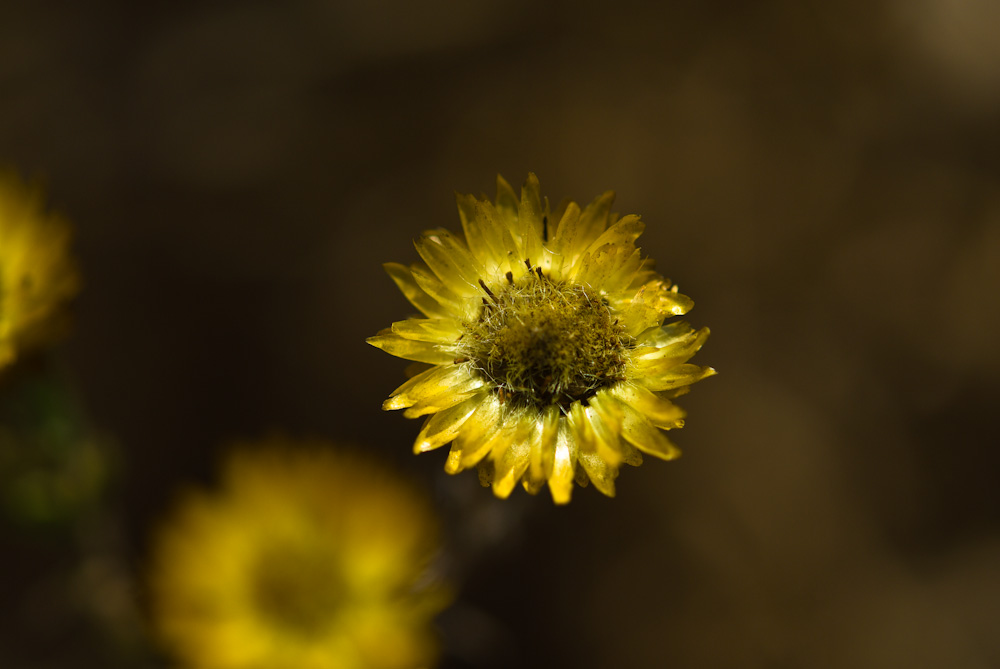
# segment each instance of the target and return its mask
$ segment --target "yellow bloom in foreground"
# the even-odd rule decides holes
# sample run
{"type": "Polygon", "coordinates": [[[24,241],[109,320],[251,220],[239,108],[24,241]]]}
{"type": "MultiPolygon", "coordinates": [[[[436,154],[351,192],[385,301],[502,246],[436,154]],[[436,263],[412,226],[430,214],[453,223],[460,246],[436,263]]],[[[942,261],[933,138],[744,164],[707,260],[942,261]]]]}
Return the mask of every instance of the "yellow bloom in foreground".
{"type": "Polygon", "coordinates": [[[235,451],[225,466],[221,489],[214,493],[188,493],[156,538],[151,577],[153,625],[168,647],[191,668],[220,669],[412,668],[432,665],[437,652],[430,621],[448,603],[441,587],[428,577],[428,565],[437,548],[437,525],[424,497],[374,464],[337,454],[317,443],[303,449],[276,441],[262,449],[235,451]]]}
{"type": "Polygon", "coordinates": [[[28,188],[14,175],[0,173],[0,369],[13,362],[22,351],[47,342],[60,333],[59,309],[78,289],[77,275],[69,256],[70,227],[60,218],[44,212],[39,191],[28,188]]]}
{"type": "Polygon", "coordinates": [[[547,482],[556,504],[569,502],[574,480],[585,486],[589,480],[602,492],[612,497],[620,464],[640,465],[643,452],[669,461],[680,454],[661,430],[683,426],[684,412],[669,400],[687,392],[691,384],[715,373],[713,369],[686,363],[708,338],[709,329],[694,330],[685,322],[662,324],[665,318],[686,313],[694,303],[652,269],[652,260],[642,258],[635,242],[645,227],[635,214],[620,218],[609,212],[615,195],[607,191],[583,209],[569,201],[552,211],[540,196],[537,177],[530,174],[518,198],[505,180],[498,176],[496,203],[460,194],[457,203],[466,241],[443,229],[427,231],[415,244],[423,262],[407,266],[389,262],[385,268],[411,303],[427,317],[399,321],[367,341],[395,356],[433,365],[395,390],[383,409],[404,409],[408,418],[431,414],[416,440],[414,452],[425,452],[453,441],[445,467],[452,474],[478,464],[481,481],[504,499],[520,480],[527,491],[536,494],[547,482]]]}

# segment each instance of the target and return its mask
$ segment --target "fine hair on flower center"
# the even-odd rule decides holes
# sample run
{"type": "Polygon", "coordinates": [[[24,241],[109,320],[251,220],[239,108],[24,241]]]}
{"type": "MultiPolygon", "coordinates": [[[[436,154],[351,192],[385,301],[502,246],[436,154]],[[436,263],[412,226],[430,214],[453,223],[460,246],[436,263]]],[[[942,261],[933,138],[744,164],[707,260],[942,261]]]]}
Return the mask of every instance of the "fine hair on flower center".
{"type": "Polygon", "coordinates": [[[606,301],[583,286],[550,279],[537,267],[516,282],[508,272],[506,282],[494,290],[481,283],[488,296],[484,299],[477,320],[465,324],[466,332],[461,341],[464,356],[495,389],[502,402],[521,407],[541,407],[557,405],[566,411],[574,401],[586,401],[598,391],[624,379],[626,351],[633,346],[632,340],[610,311],[606,301]]]}

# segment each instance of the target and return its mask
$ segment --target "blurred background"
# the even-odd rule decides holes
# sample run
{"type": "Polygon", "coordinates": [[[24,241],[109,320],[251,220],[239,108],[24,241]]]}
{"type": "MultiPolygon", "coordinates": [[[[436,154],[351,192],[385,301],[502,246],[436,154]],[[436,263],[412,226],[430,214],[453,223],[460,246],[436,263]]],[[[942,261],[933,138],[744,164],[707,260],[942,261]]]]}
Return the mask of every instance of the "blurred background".
{"type": "Polygon", "coordinates": [[[73,221],[84,288],[74,306],[75,328],[49,361],[106,457],[95,508],[56,525],[4,520],[0,570],[0,667],[171,667],[144,639],[143,574],[150,534],[183,484],[212,484],[224,444],[277,431],[357,444],[432,490],[445,523],[458,600],[439,620],[446,667],[1000,667],[1000,504],[995,410],[1000,393],[1000,5],[990,0],[788,0],[648,3],[323,1],[199,3],[7,2],[0,11],[0,164],[44,183],[49,204],[73,221]],[[641,214],[648,227],[639,244],[697,305],[687,319],[714,332],[694,361],[720,371],[679,402],[690,412],[686,428],[673,434],[685,456],[622,471],[614,501],[584,488],[565,509],[518,491],[505,503],[479,488],[475,474],[444,476],[445,452],[409,455],[420,423],[380,411],[381,402],[402,380],[405,363],[364,344],[365,337],[413,312],[380,265],[417,260],[411,240],[428,227],[460,228],[452,191],[493,194],[498,171],[517,187],[532,170],[549,199],[587,201],[608,188],[618,191],[615,211],[641,214]]]}

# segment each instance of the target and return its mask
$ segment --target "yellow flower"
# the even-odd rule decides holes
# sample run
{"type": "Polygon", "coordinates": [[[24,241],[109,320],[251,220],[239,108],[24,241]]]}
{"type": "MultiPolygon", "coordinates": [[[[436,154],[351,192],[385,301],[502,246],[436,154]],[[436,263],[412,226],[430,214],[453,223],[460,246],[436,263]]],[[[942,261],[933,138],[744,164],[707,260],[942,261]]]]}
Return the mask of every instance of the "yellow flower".
{"type": "Polygon", "coordinates": [[[153,626],[168,647],[189,667],[211,669],[411,668],[431,665],[438,653],[430,621],[448,603],[443,587],[430,577],[428,566],[438,547],[436,522],[427,502],[415,490],[372,463],[335,453],[322,444],[298,445],[275,440],[260,448],[235,450],[225,465],[221,489],[215,493],[189,492],[155,538],[150,582],[153,626]]]}
{"type": "Polygon", "coordinates": [[[612,497],[620,464],[640,465],[643,452],[669,461],[680,454],[661,430],[682,427],[684,412],[669,400],[687,392],[691,384],[715,373],[713,369],[686,363],[708,338],[709,329],[694,330],[686,322],[663,323],[665,318],[686,313],[694,303],[652,269],[652,260],[642,258],[635,242],[645,227],[637,216],[611,214],[614,192],[605,192],[582,210],[575,202],[564,202],[554,212],[540,196],[538,179],[530,173],[518,198],[507,182],[498,175],[496,203],[460,194],[457,199],[466,241],[441,228],[426,232],[414,243],[424,262],[406,266],[390,262],[384,266],[409,301],[427,317],[396,322],[367,341],[395,356],[433,365],[395,390],[382,408],[403,410],[410,419],[432,413],[415,441],[414,452],[425,452],[453,442],[444,469],[452,474],[478,464],[481,481],[504,499],[520,480],[527,491],[536,494],[547,482],[555,503],[569,502],[574,480],[584,486],[589,480],[603,493],[612,497]]]}
{"type": "Polygon", "coordinates": [[[60,333],[62,323],[58,319],[60,308],[78,290],[78,278],[68,253],[71,229],[60,217],[43,212],[40,191],[28,188],[15,175],[0,173],[0,369],[13,362],[22,351],[48,342],[60,333]]]}

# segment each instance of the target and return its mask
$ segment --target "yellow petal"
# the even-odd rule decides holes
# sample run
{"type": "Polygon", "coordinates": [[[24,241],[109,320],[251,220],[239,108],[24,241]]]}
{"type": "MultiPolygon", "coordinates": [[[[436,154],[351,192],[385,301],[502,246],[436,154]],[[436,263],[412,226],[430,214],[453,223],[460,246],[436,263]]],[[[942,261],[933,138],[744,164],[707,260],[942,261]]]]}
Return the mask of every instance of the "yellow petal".
{"type": "Polygon", "coordinates": [[[641,360],[645,365],[659,360],[668,360],[678,364],[686,361],[694,355],[702,346],[709,336],[710,332],[706,326],[695,332],[686,322],[665,325],[658,329],[650,330],[649,334],[640,339],[640,345],[633,351],[633,356],[636,361],[641,360]]]}
{"type": "Polygon", "coordinates": [[[469,365],[451,365],[453,369],[457,368],[463,371],[454,373],[447,381],[443,380],[436,393],[430,390],[414,404],[403,413],[406,418],[414,418],[431,413],[435,413],[453,406],[461,402],[473,394],[478,394],[480,389],[485,385],[485,381],[477,375],[469,373],[469,365]]]}
{"type": "Polygon", "coordinates": [[[428,317],[445,317],[450,315],[450,311],[419,287],[408,268],[398,263],[386,263],[382,265],[410,303],[428,317]]]}
{"type": "MultiPolygon", "coordinates": [[[[607,390],[602,390],[590,399],[590,406],[593,407],[603,422],[614,435],[621,435],[624,418],[624,405],[607,390]]],[[[617,443],[617,447],[623,463],[638,467],[642,462],[642,455],[629,443],[619,438],[617,443]]]]}
{"type": "Polygon", "coordinates": [[[657,392],[677,389],[684,386],[688,386],[705,378],[715,375],[716,371],[712,368],[689,364],[677,365],[658,373],[654,364],[646,367],[637,367],[637,372],[634,381],[648,389],[657,392]]]}
{"type": "Polygon", "coordinates": [[[492,487],[496,497],[503,499],[509,497],[517,482],[529,467],[530,447],[529,432],[533,425],[524,421],[519,421],[519,428],[513,434],[508,436],[509,442],[502,450],[500,456],[496,457],[497,450],[494,451],[494,470],[492,487]]]}
{"type": "Polygon", "coordinates": [[[577,462],[577,452],[570,433],[570,429],[565,420],[560,422],[560,427],[556,440],[552,474],[549,480],[549,486],[553,501],[557,504],[568,504],[571,498],[577,462]]]}
{"type": "Polygon", "coordinates": [[[475,395],[452,407],[444,410],[430,417],[425,423],[417,437],[414,446],[414,453],[426,452],[437,448],[455,439],[463,425],[476,409],[482,400],[482,395],[475,395]]]}
{"type": "Polygon", "coordinates": [[[665,399],[661,398],[647,389],[633,383],[623,382],[617,384],[610,390],[611,394],[643,415],[650,423],[659,428],[670,429],[683,426],[684,410],[665,399]]]}
{"type": "Polygon", "coordinates": [[[605,245],[593,251],[588,251],[582,255],[567,277],[571,280],[600,289],[606,295],[609,291],[609,284],[608,280],[629,258],[631,250],[620,246],[605,245]]]}
{"type": "Polygon", "coordinates": [[[457,294],[446,286],[429,268],[419,263],[414,263],[409,269],[413,279],[420,289],[445,308],[449,315],[459,315],[465,318],[466,312],[466,305],[470,302],[475,302],[469,297],[464,297],[457,294]]]}
{"type": "Polygon", "coordinates": [[[594,251],[606,245],[610,245],[614,247],[624,248],[630,251],[634,248],[634,243],[644,230],[646,226],[637,215],[627,215],[612,225],[606,230],[589,246],[588,250],[594,251]]]}
{"type": "Polygon", "coordinates": [[[655,261],[650,258],[643,259],[639,270],[633,278],[629,286],[633,291],[637,290],[642,286],[652,281],[659,280],[664,280],[655,269],[655,261]]]}
{"type": "Polygon", "coordinates": [[[455,442],[453,442],[444,466],[444,470],[446,473],[454,475],[462,471],[461,462],[461,452],[457,450],[455,442]]]}
{"type": "Polygon", "coordinates": [[[643,455],[633,445],[626,441],[621,440],[620,443],[623,460],[624,463],[633,466],[640,466],[643,462],[643,455]]]}
{"type": "Polygon", "coordinates": [[[579,452],[593,452],[595,449],[595,438],[592,431],[583,406],[580,402],[574,402],[570,407],[566,420],[571,434],[577,445],[579,452]]]}
{"type": "Polygon", "coordinates": [[[653,426],[639,413],[627,405],[623,405],[624,409],[624,416],[622,437],[632,444],[641,451],[665,460],[671,460],[680,456],[680,450],[659,430],[653,426]]]}
{"type": "Polygon", "coordinates": [[[529,484],[526,480],[526,489],[534,494],[538,492],[552,474],[555,449],[561,416],[558,406],[548,406],[543,411],[541,420],[536,421],[536,426],[531,436],[530,449],[530,463],[528,473],[529,484]]]}
{"type": "Polygon", "coordinates": [[[522,188],[518,212],[518,234],[522,259],[530,261],[533,266],[540,266],[542,259],[541,243],[542,221],[542,209],[539,183],[536,174],[530,172],[522,188]]]}
{"type": "Polygon", "coordinates": [[[469,296],[477,294],[480,289],[478,281],[482,274],[482,268],[462,242],[446,229],[436,229],[424,233],[414,243],[419,255],[446,287],[459,296],[469,296]]]}
{"type": "Polygon", "coordinates": [[[649,328],[660,325],[665,317],[673,315],[682,315],[693,307],[693,301],[675,290],[669,289],[664,281],[654,280],[642,286],[631,300],[621,317],[621,322],[631,336],[636,336],[649,328]]]}
{"type": "Polygon", "coordinates": [[[486,275],[491,276],[502,275],[506,270],[507,249],[504,243],[503,230],[498,220],[497,212],[491,203],[481,201],[470,195],[456,194],[461,223],[471,252],[483,267],[486,275]]]}
{"type": "Polygon", "coordinates": [[[494,448],[500,446],[510,430],[494,426],[494,430],[483,438],[478,440],[469,439],[465,432],[461,432],[453,446],[453,450],[457,450],[460,455],[459,465],[462,470],[467,469],[480,463],[494,448]]]}
{"type": "Polygon", "coordinates": [[[640,349],[640,354],[647,354],[653,349],[657,349],[685,342],[697,333],[687,321],[677,321],[668,323],[657,329],[650,329],[637,339],[637,343],[643,347],[650,347],[640,349]]]}
{"type": "Polygon", "coordinates": [[[611,394],[609,388],[598,392],[590,400],[590,406],[594,408],[604,423],[612,431],[616,433],[620,433],[624,412],[620,402],[611,394]]]}
{"type": "Polygon", "coordinates": [[[571,242],[574,247],[569,251],[574,255],[585,251],[604,231],[608,225],[608,219],[611,207],[615,198],[615,192],[607,191],[596,198],[586,206],[581,214],[571,242]]]}
{"type": "Polygon", "coordinates": [[[387,329],[382,331],[377,335],[366,340],[370,344],[387,352],[392,355],[406,359],[438,365],[451,364],[455,359],[454,347],[427,342],[418,341],[407,339],[394,334],[391,330],[387,329]]]}
{"type": "Polygon", "coordinates": [[[519,205],[518,199],[513,189],[510,185],[502,176],[497,175],[497,187],[496,206],[497,210],[500,215],[500,222],[510,229],[513,228],[517,220],[519,205]]]}
{"type": "Polygon", "coordinates": [[[626,292],[631,285],[636,274],[640,269],[642,262],[641,253],[638,249],[634,249],[607,277],[603,285],[607,294],[613,294],[626,292]]]}
{"type": "Polygon", "coordinates": [[[390,398],[383,403],[383,410],[396,410],[405,408],[410,406],[424,397],[436,394],[442,389],[450,387],[457,374],[463,374],[462,365],[437,365],[415,375],[390,393],[390,398]]]}
{"type": "Polygon", "coordinates": [[[494,393],[487,393],[473,414],[467,419],[454,442],[446,466],[446,472],[455,473],[475,464],[487,453],[492,446],[490,439],[499,433],[502,406],[494,393]]]}
{"type": "Polygon", "coordinates": [[[555,278],[559,279],[563,278],[564,270],[571,270],[574,256],[566,250],[573,246],[572,238],[576,233],[581,212],[579,207],[574,201],[567,201],[563,212],[550,236],[550,240],[547,246],[553,254],[550,264],[550,271],[554,273],[555,278]]]}
{"type": "MultiPolygon", "coordinates": [[[[622,461],[619,435],[605,423],[593,406],[588,406],[584,413],[590,427],[591,432],[594,438],[594,447],[596,455],[610,466],[617,467],[622,461]]],[[[583,457],[582,449],[579,457],[583,457]]]]}
{"type": "Polygon", "coordinates": [[[392,332],[405,338],[421,341],[427,341],[445,344],[453,344],[461,337],[463,330],[458,322],[450,318],[443,318],[421,319],[411,318],[406,320],[393,323],[391,327],[392,332]]]}
{"type": "Polygon", "coordinates": [[[618,468],[608,463],[595,453],[580,453],[579,458],[580,464],[588,476],[590,480],[598,490],[609,497],[615,497],[615,480],[618,474],[618,468]]]}

